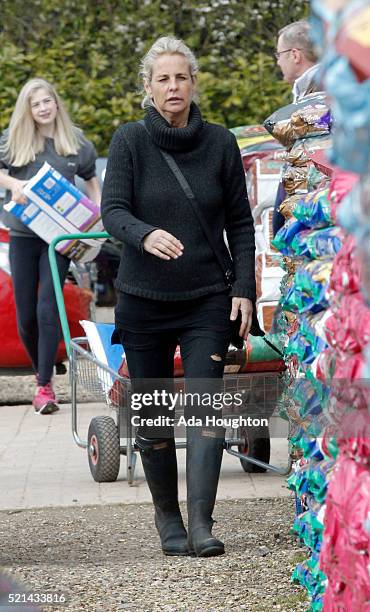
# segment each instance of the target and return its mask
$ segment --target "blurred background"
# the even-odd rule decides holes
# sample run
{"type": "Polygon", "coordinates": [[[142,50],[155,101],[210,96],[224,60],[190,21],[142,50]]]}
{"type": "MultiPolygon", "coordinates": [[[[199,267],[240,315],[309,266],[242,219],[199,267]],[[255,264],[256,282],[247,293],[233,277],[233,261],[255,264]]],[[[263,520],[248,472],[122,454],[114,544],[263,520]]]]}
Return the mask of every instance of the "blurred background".
{"type": "Polygon", "coordinates": [[[282,26],[308,15],[309,2],[303,1],[277,0],[273,1],[253,0],[110,0],[66,0],[56,3],[52,0],[14,0],[7,2],[1,3],[0,44],[0,130],[7,126],[19,89],[30,77],[41,76],[53,82],[66,102],[73,119],[95,144],[99,155],[105,158],[113,131],[120,123],[138,119],[141,115],[137,73],[140,59],[156,38],[162,35],[173,35],[183,38],[196,54],[200,64],[201,109],[208,121],[218,122],[228,127],[259,123],[275,109],[290,100],[290,87],[282,81],[274,56],[277,32],[282,26]]]}

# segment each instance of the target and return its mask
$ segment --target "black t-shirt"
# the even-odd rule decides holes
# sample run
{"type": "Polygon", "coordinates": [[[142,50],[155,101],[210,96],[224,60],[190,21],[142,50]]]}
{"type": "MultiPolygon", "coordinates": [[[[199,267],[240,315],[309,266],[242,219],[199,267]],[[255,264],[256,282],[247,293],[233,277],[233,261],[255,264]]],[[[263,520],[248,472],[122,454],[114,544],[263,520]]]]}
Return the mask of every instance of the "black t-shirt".
{"type": "MultiPolygon", "coordinates": [[[[12,166],[6,159],[0,156],[0,169],[8,169],[9,175],[20,180],[26,180],[31,178],[38,172],[45,162],[47,162],[70,182],[74,184],[76,174],[87,181],[96,175],[95,163],[97,155],[94,147],[92,143],[82,136],[80,147],[76,155],[61,156],[55,151],[53,138],[45,138],[45,149],[36,156],[35,160],[30,162],[26,165],[21,167],[12,166]]],[[[36,237],[35,233],[27,227],[17,218],[9,212],[2,211],[1,221],[9,227],[12,235],[36,237]]],[[[5,202],[11,201],[11,191],[6,192],[5,202]]],[[[6,133],[3,133],[0,142],[0,148],[6,138],[6,133]]]]}

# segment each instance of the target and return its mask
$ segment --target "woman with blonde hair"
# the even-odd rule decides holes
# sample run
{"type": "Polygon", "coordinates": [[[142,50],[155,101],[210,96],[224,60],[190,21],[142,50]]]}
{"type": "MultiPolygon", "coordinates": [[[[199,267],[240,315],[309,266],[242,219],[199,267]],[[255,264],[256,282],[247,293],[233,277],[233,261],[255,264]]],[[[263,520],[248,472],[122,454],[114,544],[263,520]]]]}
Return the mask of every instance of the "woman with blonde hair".
{"type": "MultiPolygon", "coordinates": [[[[107,230],[123,243],[121,262],[116,282],[119,296],[115,314],[116,333],[124,347],[129,371],[135,389],[153,393],[153,400],[142,407],[136,441],[155,508],[155,523],[160,536],[163,553],[170,555],[216,556],[224,553],[224,543],[212,534],[212,519],[223,451],[224,430],[210,425],[207,417],[216,415],[207,406],[207,395],[220,390],[226,354],[234,327],[240,337],[246,337],[249,331],[260,334],[254,304],[256,296],[254,255],[255,249],[253,222],[248,201],[241,157],[235,137],[224,127],[206,122],[194,101],[198,67],[193,53],[182,41],[171,37],[163,37],[155,42],[142,61],[141,73],[145,95],[143,103],[146,113],[143,121],[128,123],[118,128],[111,143],[102,197],[102,219],[107,230]],[[180,344],[187,391],[206,400],[196,403],[192,414],[187,410],[187,475],[188,532],[184,526],[178,502],[176,453],[173,426],[151,427],[159,407],[154,395],[156,384],[170,387],[174,371],[174,352],[180,344]],[[231,256],[222,236],[225,229],[231,256]]],[[[171,417],[163,400],[160,417],[171,417]]]]}
{"type": "MultiPolygon", "coordinates": [[[[73,124],[55,88],[46,80],[34,77],[24,85],[18,96],[8,129],[4,131],[0,140],[0,186],[6,189],[6,202],[10,200],[27,205],[27,199],[22,192],[25,184],[47,162],[73,184],[77,174],[85,180],[87,195],[96,203],[100,203],[100,188],[95,173],[96,152],[93,146],[73,124]]],[[[38,236],[11,213],[3,211],[2,220],[10,229],[10,243],[9,256],[15,297],[18,331],[29,356],[36,374],[36,390],[33,402],[36,414],[50,414],[59,409],[51,381],[60,335],[59,321],[48,257],[48,244],[38,236]]],[[[69,260],[58,253],[57,258],[60,277],[63,284],[68,271],[69,260]]]]}

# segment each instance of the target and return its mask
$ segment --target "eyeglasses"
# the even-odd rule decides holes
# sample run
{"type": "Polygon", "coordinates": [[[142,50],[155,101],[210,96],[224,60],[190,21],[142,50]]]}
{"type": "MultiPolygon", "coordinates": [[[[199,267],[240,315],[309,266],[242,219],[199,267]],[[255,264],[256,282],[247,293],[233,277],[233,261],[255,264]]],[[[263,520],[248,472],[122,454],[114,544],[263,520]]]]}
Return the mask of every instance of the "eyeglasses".
{"type": "Polygon", "coordinates": [[[275,52],[274,55],[276,59],[280,59],[279,58],[281,54],[289,52],[295,49],[298,50],[303,50],[300,48],[292,48],[278,52],[275,52]]]}

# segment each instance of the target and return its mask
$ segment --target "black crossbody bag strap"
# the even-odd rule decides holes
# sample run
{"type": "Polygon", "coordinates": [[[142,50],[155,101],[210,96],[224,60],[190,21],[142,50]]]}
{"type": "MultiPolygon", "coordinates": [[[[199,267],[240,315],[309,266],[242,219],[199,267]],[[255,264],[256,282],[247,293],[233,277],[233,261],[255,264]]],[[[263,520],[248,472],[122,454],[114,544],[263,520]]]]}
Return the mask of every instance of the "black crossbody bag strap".
{"type": "MultiPolygon", "coordinates": [[[[219,250],[212,234],[203,215],[192,190],[189,184],[172,156],[162,149],[158,147],[160,152],[180,185],[190,204],[194,213],[195,214],[212,249],[223,272],[226,280],[227,286],[231,288],[234,277],[233,271],[231,266],[227,266],[219,250]]],[[[139,122],[146,130],[150,134],[147,129],[144,121],[140,120],[139,122]]]]}
{"type": "Polygon", "coordinates": [[[195,214],[214,253],[224,274],[228,286],[231,287],[232,285],[234,275],[231,267],[225,265],[225,262],[219,251],[213,236],[197,203],[197,201],[187,181],[173,157],[164,150],[160,149],[162,155],[178,181],[184,192],[195,214]]]}
{"type": "MultiPolygon", "coordinates": [[[[224,274],[227,286],[231,289],[234,278],[233,268],[227,266],[224,261],[212,234],[203,215],[189,184],[172,156],[162,149],[158,147],[162,155],[184,192],[193,210],[215,255],[224,274]]],[[[271,342],[263,335],[263,339],[268,346],[272,349],[283,359],[283,353],[271,342]]],[[[139,122],[145,129],[150,137],[150,133],[145,124],[144,120],[140,120],[139,122]]]]}

